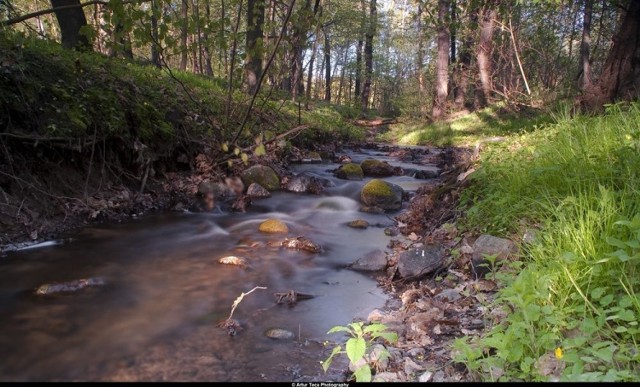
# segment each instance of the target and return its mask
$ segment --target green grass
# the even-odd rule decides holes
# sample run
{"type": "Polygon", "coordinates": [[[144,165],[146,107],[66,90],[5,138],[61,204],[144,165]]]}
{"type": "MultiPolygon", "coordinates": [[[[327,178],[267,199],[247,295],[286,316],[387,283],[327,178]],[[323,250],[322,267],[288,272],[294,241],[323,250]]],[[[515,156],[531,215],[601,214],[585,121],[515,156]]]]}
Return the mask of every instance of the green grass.
{"type": "Polygon", "coordinates": [[[605,115],[592,117],[559,115],[556,124],[547,125],[532,132],[511,135],[505,143],[491,145],[482,155],[481,168],[472,175],[472,186],[464,192],[462,205],[466,210],[465,227],[470,230],[519,238],[526,228],[538,229],[534,244],[522,246],[522,260],[511,274],[502,273],[501,280],[505,285],[491,309],[504,308],[508,313],[484,338],[459,340],[456,345],[459,360],[488,380],[548,380],[550,376],[541,374],[538,365],[545,354],[559,363],[561,380],[635,381],[640,371],[640,272],[640,155],[640,104],[609,106],[605,115]],[[563,348],[562,360],[552,356],[557,348],[563,348]]]}
{"type": "Polygon", "coordinates": [[[391,130],[379,135],[379,141],[393,142],[404,145],[430,145],[439,146],[462,145],[471,145],[483,137],[500,136],[525,132],[550,121],[550,116],[540,111],[533,111],[525,110],[518,112],[506,109],[503,104],[497,104],[481,110],[450,119],[446,121],[437,123],[409,122],[392,125],[391,130]]]}

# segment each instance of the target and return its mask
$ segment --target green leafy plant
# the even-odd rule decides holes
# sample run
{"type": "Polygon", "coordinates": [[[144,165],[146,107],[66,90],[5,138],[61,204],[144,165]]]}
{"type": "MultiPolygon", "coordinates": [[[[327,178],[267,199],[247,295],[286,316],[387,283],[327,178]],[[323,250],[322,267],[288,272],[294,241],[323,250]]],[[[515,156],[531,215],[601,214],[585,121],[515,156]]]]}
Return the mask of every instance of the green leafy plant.
{"type": "MultiPolygon", "coordinates": [[[[379,323],[375,323],[365,326],[363,322],[355,322],[345,326],[336,326],[330,329],[327,334],[342,332],[346,332],[351,336],[346,342],[343,350],[341,344],[334,347],[329,357],[321,363],[325,373],[330,366],[335,356],[341,354],[346,354],[352,366],[357,367],[354,372],[354,377],[357,382],[371,382],[372,376],[370,365],[365,361],[363,365],[362,359],[370,352],[373,343],[376,339],[381,338],[389,342],[393,343],[397,341],[397,334],[388,330],[386,325],[379,323]]],[[[388,351],[382,355],[388,357],[388,351]]]]}

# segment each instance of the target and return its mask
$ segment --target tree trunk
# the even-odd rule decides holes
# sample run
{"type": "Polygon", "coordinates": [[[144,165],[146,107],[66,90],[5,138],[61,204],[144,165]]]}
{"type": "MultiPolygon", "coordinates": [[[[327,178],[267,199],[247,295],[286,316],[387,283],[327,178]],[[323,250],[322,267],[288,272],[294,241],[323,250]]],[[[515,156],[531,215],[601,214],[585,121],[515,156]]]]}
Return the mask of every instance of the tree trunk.
{"type": "Polygon", "coordinates": [[[591,85],[590,51],[591,37],[591,21],[593,4],[593,0],[584,0],[583,24],[583,28],[580,52],[581,57],[580,80],[580,88],[584,90],[588,89],[591,85]]]}
{"type": "Polygon", "coordinates": [[[640,0],[631,0],[627,3],[626,12],[623,21],[613,39],[613,43],[604,64],[603,70],[598,80],[587,89],[583,95],[582,106],[588,110],[600,110],[604,104],[621,100],[633,100],[638,99],[640,88],[640,0]]]}
{"type": "Polygon", "coordinates": [[[81,34],[81,29],[87,25],[87,21],[83,10],[80,6],[80,0],[51,0],[51,4],[53,8],[74,5],[78,5],[78,7],[55,11],[56,18],[57,18],[61,33],[61,40],[63,48],[72,49],[76,49],[82,51],[92,51],[92,44],[85,34],[81,34]]]}
{"type": "Polygon", "coordinates": [[[247,26],[246,43],[245,66],[245,88],[248,93],[252,93],[256,90],[258,79],[260,79],[262,72],[262,59],[263,47],[262,43],[263,37],[263,31],[265,16],[265,5],[264,0],[249,0],[247,4],[247,26]]]}
{"type": "Polygon", "coordinates": [[[438,7],[437,46],[436,74],[435,91],[435,96],[432,109],[432,119],[436,121],[441,120],[446,116],[446,104],[448,93],[448,75],[449,45],[450,41],[449,28],[446,21],[446,17],[449,10],[449,0],[438,0],[438,7]]]}
{"type": "Polygon", "coordinates": [[[451,0],[450,8],[451,7],[450,13],[451,17],[450,30],[450,63],[452,64],[456,63],[456,42],[457,24],[456,4],[456,0],[451,0]]]}
{"type": "MultiPolygon", "coordinates": [[[[210,30],[206,29],[203,35],[204,45],[205,60],[204,67],[204,71],[207,76],[213,76],[212,62],[212,58],[210,45],[209,38],[209,31],[210,30]]],[[[211,20],[210,0],[205,0],[205,10],[206,20],[211,20]]],[[[224,27],[219,27],[222,29],[224,27]]]]}
{"type": "Polygon", "coordinates": [[[472,56],[471,54],[473,42],[471,37],[467,37],[464,41],[459,55],[459,59],[454,70],[455,86],[453,90],[454,105],[456,110],[462,110],[465,105],[468,86],[469,72],[471,66],[472,56]]]}
{"type": "Polygon", "coordinates": [[[477,53],[478,68],[481,87],[478,94],[478,99],[479,107],[483,107],[487,105],[490,96],[493,88],[491,78],[492,74],[491,55],[493,47],[493,35],[495,27],[495,20],[497,16],[497,11],[493,8],[494,4],[490,1],[485,4],[485,6],[480,16],[480,36],[477,53]]]}
{"type": "Polygon", "coordinates": [[[182,71],[186,71],[188,58],[187,46],[188,28],[188,0],[182,0],[181,10],[182,26],[181,25],[180,44],[181,54],[180,69],[182,71]]]}
{"type": "Polygon", "coordinates": [[[159,12],[157,2],[157,0],[151,0],[151,33],[152,37],[151,48],[151,60],[153,65],[157,67],[161,67],[160,59],[159,46],[158,19],[159,12]]]}
{"type": "Polygon", "coordinates": [[[364,112],[368,109],[371,90],[371,84],[373,69],[373,39],[376,32],[377,16],[376,0],[370,0],[370,17],[368,21],[368,26],[365,38],[364,56],[365,62],[365,76],[362,94],[362,112],[364,112]]]}
{"type": "Polygon", "coordinates": [[[329,36],[326,29],[327,28],[323,29],[324,39],[324,53],[325,75],[325,91],[324,100],[330,103],[331,99],[331,60],[330,43],[329,36]]]}
{"type": "Polygon", "coordinates": [[[360,30],[359,34],[359,38],[357,43],[356,54],[356,61],[355,84],[355,97],[357,98],[361,96],[362,67],[362,54],[364,42],[362,38],[362,34],[365,28],[366,13],[365,8],[365,4],[364,0],[361,0],[360,2],[362,14],[361,32],[360,30]]]}
{"type": "Polygon", "coordinates": [[[313,76],[314,64],[316,56],[317,50],[317,41],[318,39],[316,30],[316,38],[315,38],[311,54],[311,58],[310,58],[308,71],[306,85],[306,95],[305,108],[309,109],[309,102],[311,98],[311,92],[313,76]]]}
{"type": "Polygon", "coordinates": [[[425,103],[425,92],[424,69],[424,33],[422,25],[423,11],[423,6],[422,1],[419,1],[417,11],[418,46],[417,53],[416,64],[418,81],[419,101],[418,101],[420,113],[420,118],[423,119],[427,117],[427,106],[425,103]]]}

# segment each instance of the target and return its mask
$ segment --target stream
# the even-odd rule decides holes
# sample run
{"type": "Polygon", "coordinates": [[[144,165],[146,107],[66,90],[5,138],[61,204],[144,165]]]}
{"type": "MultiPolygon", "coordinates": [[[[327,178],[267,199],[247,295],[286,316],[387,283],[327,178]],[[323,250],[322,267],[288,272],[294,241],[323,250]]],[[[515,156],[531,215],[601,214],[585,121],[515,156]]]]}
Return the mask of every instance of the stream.
{"type": "MultiPolygon", "coordinates": [[[[339,163],[293,164],[291,171],[329,179],[333,185],[320,195],[275,192],[268,199],[254,199],[246,213],[226,213],[217,208],[210,212],[167,212],[135,218],[122,223],[106,223],[86,227],[58,243],[47,243],[42,247],[10,252],[0,260],[0,381],[309,381],[344,380],[338,363],[325,375],[318,362],[326,358],[331,348],[323,345],[324,340],[338,340],[341,336],[325,334],[331,327],[366,318],[373,309],[383,307],[388,298],[377,286],[376,273],[356,272],[345,267],[375,249],[385,250],[391,238],[383,233],[397,213],[373,214],[360,212],[360,189],[370,178],[359,181],[339,180],[331,172],[339,163]],[[259,234],[257,225],[269,218],[276,218],[286,223],[290,230],[288,236],[305,236],[324,248],[319,254],[268,247],[265,242],[284,239],[282,235],[259,234]],[[43,284],[76,280],[83,278],[101,278],[105,285],[89,287],[69,294],[38,296],[33,291],[43,284]],[[234,299],[257,286],[268,287],[246,295],[232,315],[244,328],[236,335],[230,336],[215,324],[228,318],[234,299]],[[316,296],[293,305],[277,304],[273,293],[292,290],[316,296]],[[219,264],[217,259],[230,255],[242,256],[250,262],[250,268],[219,264]],[[277,340],[266,337],[265,330],[279,328],[295,333],[293,339],[277,340]],[[366,229],[352,229],[345,224],[356,219],[364,219],[372,225],[366,229]]],[[[403,163],[378,150],[366,149],[346,152],[357,163],[367,158],[374,158],[403,168],[437,170],[436,166],[403,163]]],[[[384,179],[412,192],[429,181],[408,176],[393,176],[384,179]]]]}

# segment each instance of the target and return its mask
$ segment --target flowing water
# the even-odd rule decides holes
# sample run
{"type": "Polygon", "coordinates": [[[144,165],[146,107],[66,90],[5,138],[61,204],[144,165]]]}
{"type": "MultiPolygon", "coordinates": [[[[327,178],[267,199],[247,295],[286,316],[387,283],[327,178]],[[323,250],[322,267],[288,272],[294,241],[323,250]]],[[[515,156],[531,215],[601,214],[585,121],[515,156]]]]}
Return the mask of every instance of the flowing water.
{"type": "MultiPolygon", "coordinates": [[[[367,179],[358,182],[335,179],[330,172],[338,164],[306,164],[292,167],[295,173],[305,172],[331,180],[334,186],[319,195],[277,192],[267,199],[255,200],[246,213],[166,213],[144,217],[117,224],[103,224],[85,228],[67,242],[10,253],[0,259],[0,381],[132,380],[237,381],[277,381],[338,379],[343,377],[335,372],[324,375],[318,362],[326,357],[327,350],[321,342],[339,337],[325,335],[333,325],[344,325],[355,319],[364,319],[372,309],[385,305],[386,296],[376,285],[375,276],[349,270],[344,267],[372,250],[385,249],[390,239],[382,229],[393,224],[387,215],[359,213],[359,191],[367,179]],[[321,245],[324,250],[318,254],[267,247],[266,242],[280,240],[284,237],[257,233],[258,224],[268,218],[277,218],[289,225],[289,236],[304,236],[321,245]],[[105,284],[62,295],[36,296],[33,291],[42,284],[76,280],[82,278],[101,278],[105,284]],[[233,316],[244,328],[234,337],[215,324],[227,318],[235,298],[257,286],[268,287],[246,296],[240,303],[233,316]],[[276,304],[273,294],[291,289],[317,296],[291,306],[276,304]],[[251,263],[249,268],[217,264],[218,258],[229,255],[243,256],[251,263]],[[268,328],[282,328],[294,333],[294,339],[274,340],[263,335],[268,328]],[[347,227],[346,223],[355,219],[364,219],[374,226],[364,230],[347,227]]],[[[386,178],[408,190],[414,190],[426,181],[404,176],[386,178]]],[[[371,156],[403,167],[379,151],[350,152],[355,163],[371,156]]],[[[418,167],[411,164],[411,168],[434,169],[431,165],[418,167]]]]}

